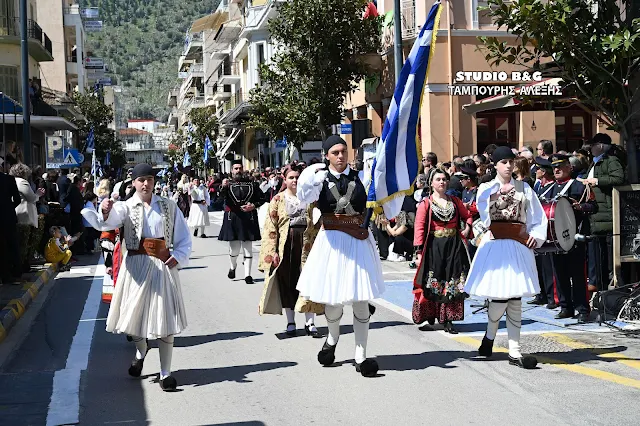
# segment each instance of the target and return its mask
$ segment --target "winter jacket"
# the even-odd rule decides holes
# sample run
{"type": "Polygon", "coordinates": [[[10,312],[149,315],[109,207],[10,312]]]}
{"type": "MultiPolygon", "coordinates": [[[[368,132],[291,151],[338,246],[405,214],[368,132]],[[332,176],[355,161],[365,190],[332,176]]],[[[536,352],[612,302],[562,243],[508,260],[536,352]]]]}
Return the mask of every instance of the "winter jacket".
{"type": "Polygon", "coordinates": [[[598,205],[598,212],[590,216],[591,234],[609,234],[613,231],[612,216],[612,190],[614,186],[618,186],[623,184],[625,179],[625,172],[618,158],[613,156],[609,156],[605,154],[603,158],[589,169],[594,168],[594,178],[598,179],[598,185],[592,188],[594,192],[596,201],[598,205]]]}

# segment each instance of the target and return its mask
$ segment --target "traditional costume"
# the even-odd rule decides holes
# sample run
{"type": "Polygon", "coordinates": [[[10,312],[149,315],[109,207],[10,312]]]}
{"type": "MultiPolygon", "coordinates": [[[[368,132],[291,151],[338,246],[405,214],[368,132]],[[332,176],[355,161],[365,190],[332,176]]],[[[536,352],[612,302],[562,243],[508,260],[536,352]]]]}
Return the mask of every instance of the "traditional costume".
{"type": "MultiPolygon", "coordinates": [[[[237,259],[242,248],[244,256],[245,283],[250,284],[254,283],[251,274],[252,258],[252,242],[261,239],[257,209],[263,203],[263,194],[257,183],[248,179],[238,178],[230,181],[228,185],[221,187],[221,196],[224,200],[224,208],[225,212],[219,236],[219,241],[229,241],[229,253],[231,266],[228,273],[228,278],[234,279],[236,275],[237,259]],[[240,208],[247,205],[253,205],[255,209],[245,212],[240,208]]],[[[243,164],[239,160],[233,164],[243,164]]]]}
{"type": "Polygon", "coordinates": [[[464,300],[466,296],[464,289],[466,277],[469,270],[469,258],[460,233],[460,226],[461,220],[472,225],[472,216],[456,196],[450,196],[444,207],[433,201],[433,195],[422,201],[418,207],[414,244],[422,253],[421,261],[414,280],[414,293],[419,297],[421,292],[425,299],[420,307],[424,310],[421,314],[430,324],[434,324],[436,318],[445,327],[445,331],[454,334],[458,332],[452,327],[452,321],[460,321],[464,319],[464,300]]]}
{"type": "Polygon", "coordinates": [[[191,199],[190,201],[189,191],[190,183],[183,177],[187,177],[184,174],[182,179],[177,185],[177,205],[185,218],[188,218],[190,211],[191,199]]]}
{"type": "Polygon", "coordinates": [[[192,202],[187,223],[190,228],[194,228],[193,236],[198,236],[198,231],[200,231],[200,238],[206,238],[206,234],[204,233],[205,227],[210,226],[210,221],[208,213],[209,195],[207,190],[203,185],[191,188],[190,195],[192,202]]]}
{"type": "MultiPolygon", "coordinates": [[[[340,323],[344,305],[352,304],[354,318],[353,325],[356,345],[355,354],[356,370],[364,376],[374,376],[378,370],[377,361],[367,358],[366,353],[370,314],[368,301],[380,297],[384,290],[384,282],[381,265],[373,236],[369,235],[369,230],[361,227],[366,206],[367,195],[365,189],[356,172],[347,167],[341,174],[333,169],[321,170],[325,164],[316,164],[309,167],[302,172],[298,180],[297,195],[299,200],[308,205],[316,202],[322,216],[322,226],[310,251],[297,285],[300,295],[313,302],[324,304],[329,333],[327,340],[318,354],[318,360],[323,366],[331,365],[335,360],[335,351],[340,335],[340,323]]],[[[333,135],[322,144],[325,154],[336,144],[347,144],[339,136],[333,135]]]]}
{"type": "MultiPolygon", "coordinates": [[[[187,322],[177,267],[170,268],[165,264],[172,256],[182,268],[188,264],[192,244],[186,222],[175,203],[152,194],[150,206],[146,206],[137,192],[129,199],[115,203],[105,219],[101,205],[100,212],[85,208],[82,213],[95,229],[103,231],[124,227],[122,262],[107,319],[106,330],[113,333],[125,333],[132,336],[137,348],[137,354],[129,369],[129,374],[139,378],[143,367],[144,358],[148,349],[146,339],[158,339],[161,366],[160,385],[163,390],[175,390],[177,384],[171,373],[171,364],[174,336],[186,328],[187,322]]],[[[154,174],[150,165],[142,164],[134,168],[132,179],[154,174]]]]}
{"type": "MultiPolygon", "coordinates": [[[[262,239],[259,261],[259,269],[265,271],[265,284],[259,307],[259,314],[274,314],[281,315],[284,308],[287,318],[287,329],[286,334],[291,337],[296,335],[294,312],[300,294],[296,288],[304,262],[303,255],[303,246],[313,244],[305,230],[311,219],[312,212],[294,196],[290,196],[285,192],[281,192],[272,199],[268,206],[268,214],[262,239]],[[280,263],[276,266],[272,265],[275,255],[280,256],[280,263]]],[[[305,312],[305,333],[315,338],[325,337],[317,331],[314,323],[314,312],[305,312]]]]}
{"type": "MultiPolygon", "coordinates": [[[[487,330],[479,350],[479,354],[487,357],[492,355],[493,344],[501,318],[506,311],[510,363],[524,368],[535,368],[537,361],[532,355],[523,357],[520,351],[520,335],[522,311],[522,297],[536,295],[539,291],[539,287],[534,252],[525,245],[529,236],[534,237],[539,248],[547,239],[547,218],[538,198],[530,187],[523,182],[511,179],[512,189],[506,193],[501,192],[502,184],[497,178],[489,182],[481,184],[478,191],[476,203],[481,219],[490,232],[486,232],[482,238],[472,264],[464,290],[469,294],[489,299],[487,330]]],[[[500,147],[492,154],[495,164],[504,159],[513,159],[516,155],[507,147],[500,147]]]]}

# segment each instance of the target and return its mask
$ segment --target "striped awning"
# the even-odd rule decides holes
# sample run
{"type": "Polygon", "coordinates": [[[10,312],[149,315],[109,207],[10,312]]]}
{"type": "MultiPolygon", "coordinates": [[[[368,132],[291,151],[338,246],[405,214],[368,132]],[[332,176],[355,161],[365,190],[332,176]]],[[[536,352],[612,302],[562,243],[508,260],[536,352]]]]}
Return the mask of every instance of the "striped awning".
{"type": "Polygon", "coordinates": [[[223,23],[228,20],[228,12],[219,11],[198,19],[193,22],[190,32],[193,33],[198,33],[207,30],[212,30],[217,31],[223,23]]]}

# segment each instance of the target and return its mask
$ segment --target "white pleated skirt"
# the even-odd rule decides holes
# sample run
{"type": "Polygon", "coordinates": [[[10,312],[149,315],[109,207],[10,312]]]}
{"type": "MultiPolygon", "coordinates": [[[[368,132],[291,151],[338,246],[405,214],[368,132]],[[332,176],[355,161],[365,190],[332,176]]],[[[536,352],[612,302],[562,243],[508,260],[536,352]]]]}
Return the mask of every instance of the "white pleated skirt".
{"type": "Polygon", "coordinates": [[[298,281],[297,289],[303,297],[314,302],[331,305],[346,304],[362,301],[368,301],[379,297],[383,294],[385,287],[380,258],[376,248],[375,241],[371,233],[367,240],[359,240],[340,231],[320,229],[298,281]]]}
{"type": "Polygon", "coordinates": [[[490,239],[490,235],[486,234],[475,254],[465,286],[465,292],[473,296],[483,297],[496,300],[532,296],[538,294],[540,290],[534,252],[522,244],[513,240],[506,239],[494,240],[490,239]]]}
{"type": "Polygon", "coordinates": [[[125,252],[111,302],[106,325],[106,331],[114,333],[123,333],[133,336],[155,339],[177,334],[184,330],[187,325],[186,313],[182,296],[177,268],[169,269],[159,258],[143,255],[128,256],[125,252]]]}
{"type": "Polygon", "coordinates": [[[208,213],[208,209],[206,205],[199,204],[193,203],[190,208],[189,216],[187,222],[188,226],[193,228],[197,227],[206,226],[210,226],[210,222],[208,213]]]}

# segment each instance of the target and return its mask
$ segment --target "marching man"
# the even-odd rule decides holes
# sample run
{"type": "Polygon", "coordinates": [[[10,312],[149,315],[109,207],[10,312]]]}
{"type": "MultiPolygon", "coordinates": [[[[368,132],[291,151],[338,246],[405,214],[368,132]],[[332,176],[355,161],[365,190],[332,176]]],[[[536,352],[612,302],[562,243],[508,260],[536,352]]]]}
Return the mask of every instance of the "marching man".
{"type": "Polygon", "coordinates": [[[186,328],[187,323],[177,266],[187,266],[192,247],[191,237],[185,220],[173,201],[154,195],[154,172],[149,164],[139,164],[133,169],[132,182],[135,192],[127,201],[115,202],[109,198],[103,201],[98,212],[86,208],[81,213],[94,228],[103,231],[124,227],[122,262],[109,311],[106,330],[113,333],[124,333],[133,337],[136,347],[136,354],[129,368],[129,374],[134,377],[140,377],[147,350],[147,339],[158,339],[161,369],[159,380],[160,386],[164,391],[174,391],[178,385],[171,373],[171,364],[174,336],[186,328]]]}

